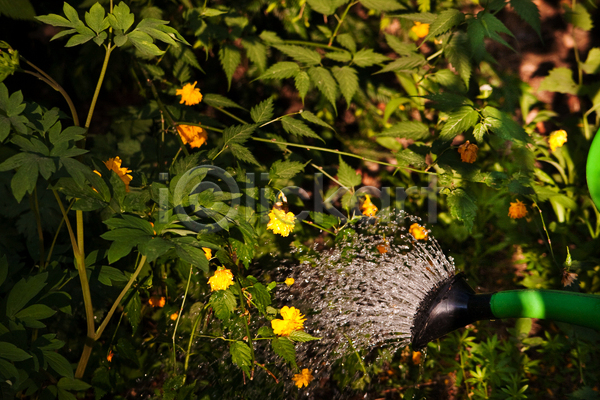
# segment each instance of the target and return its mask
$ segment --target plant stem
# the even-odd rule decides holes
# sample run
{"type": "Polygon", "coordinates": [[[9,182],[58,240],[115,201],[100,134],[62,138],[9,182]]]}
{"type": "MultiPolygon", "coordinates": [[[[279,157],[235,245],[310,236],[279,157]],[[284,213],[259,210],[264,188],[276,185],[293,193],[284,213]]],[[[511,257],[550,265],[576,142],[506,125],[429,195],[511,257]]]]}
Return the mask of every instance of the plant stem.
{"type": "Polygon", "coordinates": [[[324,171],[323,167],[318,166],[313,163],[311,163],[311,166],[318,170],[330,179],[342,187],[346,187],[340,181],[336,179],[331,175],[324,171]]]}
{"type": "Polygon", "coordinates": [[[319,229],[327,232],[335,236],[336,234],[333,232],[311,221],[303,220],[302,221],[302,222],[307,224],[307,225],[315,227],[319,229]]]}
{"type": "MultiPolygon", "coordinates": [[[[194,321],[188,344],[185,360],[184,365],[184,383],[187,376],[187,373],[189,364],[189,360],[191,352],[191,348],[195,334],[196,331],[199,323],[203,316],[203,312],[200,312],[194,321]]],[[[178,315],[181,315],[181,311],[180,314],[178,315]]]]}
{"type": "Polygon", "coordinates": [[[183,299],[178,316],[172,337],[173,349],[174,375],[177,375],[176,350],[176,338],[178,326],[181,318],[189,289],[193,269],[193,265],[190,263],[190,270],[183,299]]]}
{"type": "Polygon", "coordinates": [[[345,10],[334,31],[329,41],[328,46],[332,46],[331,45],[339,30],[341,26],[351,7],[358,3],[358,1],[354,1],[354,2],[349,3],[345,10]]]}
{"type": "MultiPolygon", "coordinates": [[[[65,222],[65,217],[64,215],[60,222],[55,234],[46,259],[46,263],[47,265],[50,261],[52,253],[59,234],[62,227],[65,222]]],[[[69,205],[69,206],[66,211],[67,216],[68,214],[75,201],[75,199],[73,199],[69,205]]]]}
{"type": "Polygon", "coordinates": [[[336,150],[329,149],[321,147],[293,143],[276,141],[275,139],[267,139],[252,137],[250,138],[254,140],[268,143],[277,144],[308,149],[310,149],[332,153],[360,159],[364,161],[367,161],[382,165],[389,166],[393,167],[397,169],[404,169],[419,173],[422,173],[432,175],[436,175],[436,173],[412,168],[384,162],[367,158],[362,156],[351,153],[343,152],[336,150]]]}
{"type": "Polygon", "coordinates": [[[34,186],[34,190],[30,197],[30,202],[31,208],[35,218],[38,236],[40,252],[40,263],[39,268],[43,270],[45,266],[45,256],[44,243],[43,232],[41,222],[41,218],[39,210],[39,204],[38,197],[37,188],[38,187],[34,186]]]}
{"type": "Polygon", "coordinates": [[[63,206],[62,202],[58,193],[55,189],[51,189],[56,199],[60,209],[63,216],[63,220],[65,221],[71,242],[72,247],[74,252],[74,254],[78,252],[78,248],[76,238],[75,236],[66,211],[63,206]]]}
{"type": "Polygon", "coordinates": [[[300,111],[284,115],[271,120],[259,126],[261,128],[265,126],[289,116],[300,114],[304,111],[302,110],[300,110],[300,111]]]}
{"type": "Polygon", "coordinates": [[[227,111],[221,107],[214,107],[215,109],[232,118],[243,124],[247,124],[249,123],[245,121],[233,114],[227,111]]]}
{"type": "Polygon", "coordinates": [[[539,212],[540,218],[542,223],[543,229],[546,235],[547,241],[548,246],[552,257],[554,261],[558,266],[559,264],[555,257],[552,246],[552,243],[548,232],[546,226],[542,213],[542,211],[536,203],[534,203],[533,206],[536,207],[539,212]]]}
{"type": "Polygon", "coordinates": [[[94,112],[96,104],[99,94],[106,72],[110,56],[112,49],[112,43],[109,42],[107,46],[105,56],[99,78],[96,87],[92,100],[88,114],[86,119],[85,128],[89,128],[94,112]]]}

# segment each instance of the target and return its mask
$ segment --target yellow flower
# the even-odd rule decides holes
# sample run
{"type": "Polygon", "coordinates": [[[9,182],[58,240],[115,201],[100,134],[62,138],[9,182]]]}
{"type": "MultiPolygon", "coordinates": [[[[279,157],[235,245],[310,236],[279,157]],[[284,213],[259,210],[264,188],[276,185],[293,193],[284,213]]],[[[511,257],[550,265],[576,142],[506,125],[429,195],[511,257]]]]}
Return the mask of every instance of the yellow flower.
{"type": "Polygon", "coordinates": [[[370,195],[366,194],[368,195],[365,195],[365,199],[362,204],[361,208],[363,215],[370,217],[374,217],[376,214],[378,210],[378,208],[371,202],[370,195]]]}
{"type": "Polygon", "coordinates": [[[516,202],[511,202],[510,205],[509,209],[508,216],[513,219],[517,219],[525,217],[528,213],[527,209],[525,204],[519,200],[516,200],[516,202]]]}
{"type": "Polygon", "coordinates": [[[313,380],[313,376],[311,372],[307,369],[306,368],[302,370],[301,374],[295,374],[293,378],[292,379],[295,383],[295,384],[298,388],[302,388],[303,385],[307,387],[308,387],[309,383],[313,380]]]}
{"type": "Polygon", "coordinates": [[[470,144],[468,140],[460,146],[459,145],[458,151],[460,154],[462,162],[470,163],[474,163],[476,161],[477,157],[478,146],[474,144],[470,144]]]}
{"type": "Polygon", "coordinates": [[[152,307],[164,307],[164,306],[166,302],[165,297],[154,295],[155,296],[151,296],[148,302],[152,307]]]}
{"type": "Polygon", "coordinates": [[[174,321],[177,320],[178,316],[178,312],[174,312],[176,313],[173,313],[170,315],[170,319],[174,321]]]}
{"type": "Polygon", "coordinates": [[[561,147],[567,142],[567,134],[565,130],[556,130],[558,131],[553,131],[550,135],[548,140],[551,150],[555,152],[556,148],[561,147]]]}
{"type": "Polygon", "coordinates": [[[427,36],[429,32],[429,28],[430,26],[429,24],[425,24],[418,21],[415,21],[415,25],[411,28],[411,31],[415,33],[418,38],[423,38],[427,36]]]}
{"type": "Polygon", "coordinates": [[[412,358],[413,364],[417,365],[421,363],[421,358],[422,354],[420,351],[414,352],[413,350],[412,358]]]}
{"type": "Polygon", "coordinates": [[[288,286],[292,286],[295,282],[294,278],[290,278],[292,277],[285,279],[284,283],[288,286]]]}
{"type": "Polygon", "coordinates": [[[212,249],[205,247],[202,248],[204,252],[207,259],[208,260],[210,260],[212,257],[212,249]]]}
{"type": "Polygon", "coordinates": [[[195,88],[197,81],[192,84],[188,84],[184,85],[182,89],[176,90],[176,95],[181,95],[181,99],[180,104],[184,103],[184,101],[186,105],[194,105],[200,103],[203,97],[201,93],[199,88],[195,88]]]}
{"type": "Polygon", "coordinates": [[[283,319],[275,319],[271,321],[271,323],[274,333],[281,336],[289,336],[293,331],[302,330],[305,319],[303,314],[301,314],[299,310],[294,307],[285,306],[281,309],[280,313],[283,319]]]}
{"type": "Polygon", "coordinates": [[[108,362],[111,362],[113,358],[114,354],[112,350],[110,350],[106,358],[108,362]]]}
{"type": "Polygon", "coordinates": [[[189,125],[178,125],[177,129],[184,144],[188,144],[189,143],[192,148],[198,148],[202,146],[207,140],[207,132],[200,127],[189,125]]]}
{"type": "Polygon", "coordinates": [[[417,223],[413,223],[409,228],[409,232],[415,239],[420,240],[426,240],[428,236],[428,234],[425,228],[421,226],[417,223]]]}
{"type": "Polygon", "coordinates": [[[211,278],[209,278],[208,282],[211,287],[211,291],[226,290],[229,286],[233,285],[233,275],[229,269],[219,268],[211,278]]]}
{"type": "MultiPolygon", "coordinates": [[[[132,171],[126,168],[121,168],[122,160],[118,156],[114,158],[110,158],[106,161],[104,163],[108,169],[114,171],[121,179],[125,183],[126,191],[129,192],[129,184],[132,180],[132,176],[127,173],[132,172],[132,171]]],[[[94,170],[95,173],[101,176],[100,172],[94,170]]]]}
{"type": "Polygon", "coordinates": [[[288,237],[289,233],[293,231],[295,226],[295,215],[291,212],[287,212],[287,213],[283,210],[274,207],[269,213],[268,215],[270,219],[267,225],[267,230],[272,230],[274,234],[279,234],[284,237],[288,237]]]}

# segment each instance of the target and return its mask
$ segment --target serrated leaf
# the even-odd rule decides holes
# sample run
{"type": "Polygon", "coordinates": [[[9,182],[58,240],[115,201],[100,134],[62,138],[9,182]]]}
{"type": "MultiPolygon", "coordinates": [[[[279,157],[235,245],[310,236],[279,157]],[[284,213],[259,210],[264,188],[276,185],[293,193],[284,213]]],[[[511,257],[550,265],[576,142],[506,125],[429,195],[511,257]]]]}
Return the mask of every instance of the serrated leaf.
{"type": "Polygon", "coordinates": [[[348,2],[348,0],[307,0],[307,2],[313,10],[319,13],[326,15],[332,15],[340,5],[344,4],[348,2]]]}
{"type": "Polygon", "coordinates": [[[207,93],[203,95],[202,101],[210,106],[215,107],[220,107],[227,108],[227,107],[234,108],[238,108],[244,110],[246,109],[228,98],[218,94],[207,93]]]}
{"type": "Polygon", "coordinates": [[[319,90],[326,98],[332,105],[337,114],[337,110],[335,102],[337,95],[337,86],[336,82],[331,74],[328,70],[323,67],[312,67],[307,71],[312,81],[319,90]]]}
{"type": "Polygon", "coordinates": [[[232,357],[232,362],[245,371],[249,371],[249,370],[252,365],[252,356],[250,347],[244,342],[240,341],[235,341],[230,344],[229,350],[232,357]]]}
{"type": "Polygon", "coordinates": [[[411,165],[418,168],[426,166],[425,156],[419,154],[408,148],[397,152],[396,157],[399,165],[411,165]]]}
{"type": "Polygon", "coordinates": [[[395,124],[391,127],[386,129],[377,136],[382,137],[394,137],[418,140],[429,139],[431,136],[428,125],[418,121],[402,121],[395,124]]]}
{"type": "Polygon", "coordinates": [[[457,219],[463,222],[468,231],[471,231],[476,214],[477,213],[476,198],[462,188],[459,188],[449,193],[447,199],[449,209],[452,216],[457,219]]]}
{"type": "Polygon", "coordinates": [[[358,88],[359,83],[358,79],[357,72],[354,68],[347,66],[342,67],[336,67],[332,68],[333,74],[339,85],[341,92],[345,99],[347,104],[347,108],[349,108],[351,104],[352,99],[358,88]]]}
{"type": "Polygon", "coordinates": [[[484,57],[486,53],[484,41],[485,35],[485,30],[482,23],[480,19],[476,18],[469,18],[467,21],[468,25],[467,30],[467,36],[469,40],[471,53],[476,62],[481,61],[484,57]]]}
{"type": "Polygon", "coordinates": [[[84,17],[87,25],[94,31],[97,33],[99,33],[109,27],[109,23],[107,18],[105,18],[105,9],[99,3],[95,3],[90,9],[89,12],[86,12],[84,17]]]}
{"type": "Polygon", "coordinates": [[[468,38],[462,33],[456,33],[444,49],[444,53],[450,63],[459,74],[468,89],[469,86],[469,82],[472,71],[472,67],[468,51],[468,38]]]}
{"type": "Polygon", "coordinates": [[[342,34],[337,35],[336,40],[340,45],[347,49],[352,53],[356,53],[356,43],[350,34],[346,33],[342,34]]]}
{"type": "Polygon", "coordinates": [[[140,323],[142,318],[141,311],[141,299],[138,291],[134,289],[130,289],[127,294],[125,298],[124,309],[124,313],[129,321],[131,325],[133,332],[136,332],[137,328],[140,323]]]}
{"type": "Polygon", "coordinates": [[[536,32],[541,39],[541,28],[540,13],[538,8],[536,4],[531,0],[510,0],[510,4],[519,17],[529,24],[536,32]]]}
{"type": "Polygon", "coordinates": [[[280,356],[286,361],[296,368],[296,353],[294,343],[286,337],[278,337],[270,341],[274,352],[280,356]]]}
{"type": "Polygon", "coordinates": [[[399,55],[410,55],[416,53],[417,49],[416,45],[413,43],[407,43],[403,42],[396,36],[389,34],[385,34],[387,45],[399,55]]]}
{"type": "Polygon", "coordinates": [[[310,137],[322,140],[324,140],[319,136],[309,127],[301,121],[288,116],[287,116],[280,119],[285,132],[298,136],[310,137]]]}
{"type": "Polygon", "coordinates": [[[335,51],[331,52],[327,52],[324,57],[340,62],[350,62],[352,59],[352,54],[348,52],[344,51],[335,51]]]}
{"type": "Polygon", "coordinates": [[[389,63],[379,71],[378,70],[377,74],[392,71],[401,71],[414,69],[419,67],[423,65],[427,62],[425,58],[422,54],[412,54],[412,55],[401,57],[389,63]]]}
{"type": "Polygon", "coordinates": [[[417,21],[422,23],[431,24],[435,21],[438,16],[438,15],[428,12],[423,12],[421,13],[409,13],[397,15],[397,17],[408,20],[413,21],[417,21]]]}
{"type": "Polygon", "coordinates": [[[479,123],[475,125],[474,129],[473,134],[477,142],[482,142],[484,136],[487,132],[487,125],[484,123],[479,123]]]}
{"type": "Polygon", "coordinates": [[[449,93],[438,93],[431,95],[423,96],[433,102],[431,105],[435,108],[447,112],[468,104],[473,104],[470,100],[464,96],[459,94],[449,93]]]}
{"type": "Polygon", "coordinates": [[[246,51],[247,57],[258,67],[259,71],[264,71],[266,67],[267,59],[267,47],[256,38],[245,38],[240,42],[246,51]]]}
{"type": "Polygon", "coordinates": [[[269,180],[282,179],[290,179],[292,178],[304,170],[305,164],[296,161],[280,160],[276,160],[271,166],[269,173],[269,180]]]}
{"type": "Polygon", "coordinates": [[[305,342],[317,340],[319,340],[322,338],[315,337],[303,331],[299,330],[295,331],[294,331],[289,335],[289,339],[293,341],[300,342],[305,342]]]}
{"type": "Polygon", "coordinates": [[[573,81],[572,72],[569,68],[563,67],[559,67],[551,70],[548,76],[543,79],[538,88],[539,91],[547,90],[547,91],[564,93],[576,95],[580,87],[573,81]]]}
{"type": "Polygon", "coordinates": [[[332,127],[332,126],[321,119],[311,112],[306,110],[303,110],[300,114],[302,118],[310,122],[330,129],[334,131],[336,130],[332,127]]]}
{"type": "Polygon", "coordinates": [[[488,12],[479,12],[478,15],[478,19],[481,18],[486,35],[492,39],[500,43],[514,51],[514,50],[498,33],[503,33],[508,35],[514,37],[511,31],[496,17],[492,14],[488,12]]]}
{"type": "Polygon", "coordinates": [[[594,74],[600,72],[600,48],[592,48],[589,52],[587,57],[586,62],[581,65],[582,70],[588,74],[594,74]]]}
{"type": "Polygon", "coordinates": [[[219,58],[222,66],[226,74],[228,81],[228,90],[230,89],[233,75],[238,66],[241,62],[241,54],[239,50],[235,47],[230,45],[224,45],[219,51],[219,58]]]}
{"type": "Polygon", "coordinates": [[[296,88],[298,91],[302,101],[304,104],[304,99],[310,87],[310,78],[307,72],[303,71],[299,71],[295,76],[294,81],[295,79],[295,84],[296,88]]]}
{"type": "Polygon", "coordinates": [[[257,105],[251,109],[250,114],[252,119],[256,124],[260,124],[268,121],[272,119],[273,115],[273,97],[270,97],[257,105]]]}
{"type": "Polygon", "coordinates": [[[431,23],[429,32],[427,36],[424,41],[426,41],[434,37],[436,37],[450,30],[461,23],[465,20],[464,14],[459,10],[450,8],[441,12],[437,17],[433,23],[431,23]]]}
{"type": "Polygon", "coordinates": [[[180,58],[182,60],[187,64],[201,71],[202,72],[204,72],[199,63],[194,53],[191,49],[187,48],[185,48],[182,52],[180,58]]]}
{"type": "Polygon", "coordinates": [[[311,211],[310,216],[311,220],[316,224],[327,229],[340,224],[340,219],[336,216],[319,212],[315,212],[311,211]]]}
{"type": "Polygon", "coordinates": [[[230,126],[225,129],[223,133],[224,145],[226,146],[232,144],[242,144],[249,138],[256,128],[256,124],[247,124],[243,125],[238,125],[230,126]]]}
{"type": "Polygon", "coordinates": [[[399,10],[407,8],[395,0],[360,0],[361,4],[367,8],[377,11],[394,11],[399,10]]]}
{"type": "Polygon", "coordinates": [[[389,60],[390,59],[386,56],[375,52],[371,49],[362,49],[354,54],[353,59],[353,63],[360,67],[367,67],[371,66],[375,64],[379,64],[389,60]]]}
{"type": "Polygon", "coordinates": [[[259,36],[263,41],[270,43],[282,43],[283,41],[282,39],[278,37],[276,33],[272,31],[265,30],[264,32],[263,30],[259,36]]]}
{"type": "Polygon", "coordinates": [[[585,31],[590,31],[594,26],[592,19],[588,11],[585,6],[581,3],[577,3],[572,10],[568,10],[565,16],[567,21],[571,23],[575,27],[579,28],[585,31]]]}
{"type": "Polygon", "coordinates": [[[275,64],[270,67],[261,75],[256,79],[284,79],[296,76],[296,74],[300,71],[300,67],[297,63],[288,61],[280,62],[275,64]]]}
{"type": "Polygon", "coordinates": [[[210,298],[209,303],[215,312],[215,316],[221,320],[225,320],[229,319],[235,308],[237,304],[235,297],[232,292],[228,289],[224,290],[220,290],[213,292],[210,298]]]}
{"type": "Polygon", "coordinates": [[[341,156],[339,156],[339,166],[338,170],[337,177],[340,183],[345,187],[350,188],[358,186],[362,183],[362,175],[358,173],[354,169],[344,162],[341,156]]]}
{"type": "Polygon", "coordinates": [[[529,137],[520,124],[514,121],[511,116],[491,106],[486,106],[482,112],[482,114],[485,118],[484,122],[489,129],[495,134],[504,139],[525,142],[529,141],[529,137]]]}
{"type": "Polygon", "coordinates": [[[463,106],[451,113],[440,133],[440,140],[449,141],[459,134],[460,134],[472,127],[478,122],[479,118],[478,112],[470,106],[463,106]]]}
{"type": "Polygon", "coordinates": [[[131,27],[135,20],[134,14],[130,12],[130,7],[124,2],[122,1],[114,7],[112,13],[108,15],[109,22],[113,28],[118,29],[125,32],[131,27]]]}
{"type": "Polygon", "coordinates": [[[273,46],[285,54],[292,58],[296,61],[304,64],[310,66],[320,64],[321,60],[321,57],[319,53],[313,50],[308,49],[304,47],[292,45],[277,45],[277,44],[273,46]]]}
{"type": "Polygon", "coordinates": [[[229,145],[229,147],[235,157],[245,162],[259,166],[261,165],[256,159],[252,153],[244,146],[240,144],[234,143],[229,145]]]}

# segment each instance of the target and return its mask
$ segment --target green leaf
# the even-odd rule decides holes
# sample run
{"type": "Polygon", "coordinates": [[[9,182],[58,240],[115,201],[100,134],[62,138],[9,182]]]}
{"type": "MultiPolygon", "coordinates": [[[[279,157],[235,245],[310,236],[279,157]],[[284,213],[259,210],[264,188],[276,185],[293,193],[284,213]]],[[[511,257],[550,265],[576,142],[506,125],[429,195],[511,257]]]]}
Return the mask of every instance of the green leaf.
{"type": "Polygon", "coordinates": [[[251,286],[246,289],[251,293],[253,302],[255,303],[259,311],[264,315],[266,315],[266,307],[271,305],[271,297],[266,287],[262,283],[258,282],[251,286]]]}
{"type": "Polygon", "coordinates": [[[425,156],[419,154],[408,148],[397,152],[396,154],[396,158],[399,164],[406,166],[411,165],[418,168],[426,166],[425,156]]]}
{"type": "Polygon", "coordinates": [[[291,179],[299,173],[303,171],[306,164],[301,163],[296,161],[280,160],[276,160],[271,166],[269,173],[269,180],[282,179],[291,179]]]}
{"type": "Polygon", "coordinates": [[[304,104],[304,99],[310,87],[310,78],[307,72],[303,71],[299,71],[295,76],[295,84],[296,88],[298,91],[302,101],[304,104]]]}
{"type": "Polygon", "coordinates": [[[158,237],[153,237],[139,245],[139,250],[141,254],[146,256],[149,263],[155,261],[159,257],[163,255],[173,248],[173,244],[169,241],[158,237]]]}
{"type": "Polygon", "coordinates": [[[387,64],[379,71],[376,73],[383,73],[391,71],[401,71],[410,70],[421,66],[427,63],[425,57],[421,54],[414,54],[405,57],[401,57],[387,64]]]}
{"type": "Polygon", "coordinates": [[[0,287],[4,283],[8,275],[8,265],[7,256],[3,254],[0,258],[0,287]]]}
{"type": "Polygon", "coordinates": [[[450,63],[459,74],[468,89],[472,70],[468,47],[468,39],[463,33],[457,32],[452,37],[450,41],[444,49],[444,53],[450,63]]]}
{"type": "Polygon", "coordinates": [[[380,137],[394,137],[418,140],[429,139],[431,136],[428,125],[418,121],[402,121],[395,124],[378,135],[380,137]]]}
{"type": "Polygon", "coordinates": [[[469,40],[472,57],[478,62],[482,60],[486,53],[484,41],[485,37],[485,29],[482,22],[479,18],[469,18],[467,21],[468,25],[467,30],[467,36],[469,40]]]}
{"type": "Polygon", "coordinates": [[[10,0],[2,0],[0,3],[0,15],[5,15],[10,18],[14,19],[23,20],[30,20],[35,18],[35,10],[29,0],[12,1],[10,0]]]}
{"type": "Polygon", "coordinates": [[[263,71],[266,69],[267,59],[267,47],[256,38],[245,38],[240,42],[246,51],[247,57],[258,67],[259,71],[263,71]]]}
{"type": "Polygon", "coordinates": [[[341,92],[345,99],[347,104],[347,108],[349,108],[351,104],[352,99],[358,88],[359,83],[358,79],[357,72],[354,68],[347,66],[342,67],[334,67],[332,70],[333,74],[339,85],[341,92]]]}
{"type": "Polygon", "coordinates": [[[328,70],[323,67],[312,67],[307,71],[313,83],[329,101],[332,105],[337,114],[337,110],[335,102],[337,95],[337,86],[336,82],[331,74],[328,70]]]}
{"type": "Polygon", "coordinates": [[[125,282],[129,280],[123,273],[123,272],[115,268],[108,266],[99,267],[100,271],[98,275],[98,281],[107,286],[112,286],[112,282],[125,282]]]}
{"type": "Polygon", "coordinates": [[[280,119],[285,132],[298,136],[310,137],[322,140],[324,140],[319,136],[309,127],[301,121],[288,116],[287,116],[280,119]]]}
{"type": "Polygon", "coordinates": [[[340,62],[350,62],[352,59],[352,54],[348,52],[344,51],[335,51],[331,52],[327,52],[324,57],[340,62]]]}
{"type": "Polygon", "coordinates": [[[264,32],[263,30],[259,36],[262,40],[268,43],[282,43],[283,41],[282,39],[278,37],[276,33],[272,31],[265,30],[264,32]]]}
{"type": "Polygon", "coordinates": [[[407,8],[395,0],[360,0],[361,4],[367,8],[377,11],[393,11],[407,8]]]}
{"type": "Polygon", "coordinates": [[[278,337],[270,341],[274,352],[280,356],[286,361],[290,363],[292,366],[297,367],[296,362],[296,353],[294,343],[286,337],[278,337]]]}
{"type": "Polygon", "coordinates": [[[339,218],[333,215],[319,212],[315,212],[311,211],[310,216],[311,220],[315,223],[327,229],[331,227],[336,226],[340,224],[339,218]]]}
{"type": "Polygon", "coordinates": [[[345,187],[350,188],[358,186],[362,183],[362,175],[358,173],[354,169],[344,162],[341,156],[339,156],[339,166],[338,170],[337,177],[341,184],[345,187]]]}
{"type": "Polygon", "coordinates": [[[209,268],[205,253],[199,244],[192,238],[178,238],[176,246],[176,253],[182,260],[198,267],[203,271],[207,272],[209,268]],[[187,239],[190,242],[186,242],[187,239]]]}
{"type": "Polygon", "coordinates": [[[241,55],[240,51],[236,47],[229,45],[224,45],[219,51],[219,58],[222,66],[226,74],[228,81],[228,90],[230,89],[233,75],[238,66],[241,62],[241,55]]]}
{"type": "Polygon", "coordinates": [[[131,27],[135,20],[134,14],[130,12],[130,8],[128,6],[125,2],[122,1],[113,8],[113,12],[108,15],[109,22],[113,28],[120,30],[123,32],[125,32],[131,27]]]}
{"type": "Polygon", "coordinates": [[[492,13],[481,11],[483,12],[478,13],[478,20],[480,17],[487,36],[496,41],[500,43],[514,51],[514,50],[498,33],[503,33],[508,35],[514,37],[511,31],[496,17],[492,13]]]}
{"type": "Polygon", "coordinates": [[[275,64],[270,67],[261,75],[256,79],[284,79],[294,77],[300,71],[300,67],[297,63],[288,61],[280,62],[275,64]]]}
{"type": "Polygon", "coordinates": [[[125,298],[124,308],[124,312],[132,327],[133,332],[135,332],[140,323],[142,318],[141,311],[141,299],[138,290],[134,288],[129,290],[125,298]]]}
{"type": "Polygon", "coordinates": [[[447,197],[448,207],[453,217],[463,222],[468,231],[471,231],[477,210],[476,202],[476,198],[473,196],[463,188],[458,188],[450,192],[447,197]]]}
{"type": "Polygon", "coordinates": [[[34,297],[46,286],[46,279],[49,273],[40,273],[29,278],[23,278],[16,283],[8,295],[6,306],[6,316],[12,318],[34,297]]]}
{"type": "Polygon", "coordinates": [[[95,3],[85,15],[85,20],[87,25],[94,31],[98,33],[108,28],[110,25],[107,18],[105,18],[105,9],[99,3],[95,3]]]}
{"type": "Polygon", "coordinates": [[[261,165],[256,159],[252,153],[244,146],[240,144],[234,143],[229,145],[230,149],[235,157],[247,163],[253,164],[259,166],[261,165]]]}
{"type": "Polygon", "coordinates": [[[0,357],[1,357],[10,361],[16,362],[25,360],[33,357],[25,351],[19,348],[12,343],[4,342],[0,342],[0,357]]]}
{"type": "Polygon", "coordinates": [[[325,127],[334,131],[336,130],[333,127],[311,112],[306,110],[303,110],[300,114],[302,118],[312,123],[325,127]]]}
{"type": "Polygon", "coordinates": [[[600,72],[600,48],[592,48],[589,52],[587,57],[586,62],[581,65],[582,70],[588,74],[594,74],[600,72]]]}
{"type": "Polygon", "coordinates": [[[577,3],[572,10],[568,10],[565,16],[566,21],[571,23],[575,27],[579,28],[585,31],[590,31],[594,26],[592,19],[588,11],[585,6],[581,3],[577,3]]]}
{"type": "Polygon", "coordinates": [[[220,107],[227,108],[227,107],[234,108],[238,108],[244,110],[246,109],[233,101],[219,94],[208,93],[203,95],[203,102],[213,107],[220,107]]]}
{"type": "Polygon", "coordinates": [[[291,45],[274,45],[275,48],[292,58],[296,61],[305,65],[310,66],[320,64],[321,60],[321,57],[319,53],[313,50],[308,49],[304,47],[291,45]]]}
{"type": "Polygon", "coordinates": [[[540,84],[538,90],[540,91],[547,90],[547,91],[564,93],[576,95],[579,89],[579,87],[574,81],[572,77],[572,72],[569,68],[563,67],[551,69],[549,74],[540,84]]]}
{"type": "Polygon", "coordinates": [[[317,340],[319,340],[322,338],[315,337],[303,331],[299,330],[295,331],[294,331],[289,335],[289,339],[292,341],[301,342],[305,342],[317,340]]]}
{"type": "Polygon", "coordinates": [[[431,24],[435,21],[438,16],[438,15],[428,12],[423,12],[419,13],[411,13],[401,14],[397,16],[403,19],[413,21],[417,21],[423,23],[431,24]]]}
{"type": "Polygon", "coordinates": [[[457,26],[465,20],[464,14],[460,11],[456,9],[451,8],[441,12],[437,17],[433,23],[431,24],[429,32],[427,36],[424,41],[426,41],[434,37],[436,37],[452,29],[457,26]]]}
{"type": "Polygon", "coordinates": [[[61,376],[69,378],[74,379],[73,369],[67,359],[61,355],[57,353],[52,351],[42,350],[44,358],[50,366],[55,371],[61,376]]]}
{"type": "Polygon", "coordinates": [[[63,5],[63,11],[68,20],[75,24],[76,24],[81,21],[80,20],[77,11],[70,5],[66,2],[64,2],[63,5]]]}
{"type": "Polygon", "coordinates": [[[0,376],[2,376],[5,378],[19,378],[19,372],[15,366],[11,363],[0,357],[0,376]]]}
{"type": "Polygon", "coordinates": [[[237,304],[236,299],[233,293],[228,289],[224,290],[220,290],[213,292],[210,298],[209,303],[213,309],[216,317],[222,320],[228,320],[235,309],[237,304]]]}
{"type": "Polygon", "coordinates": [[[61,378],[57,384],[58,387],[62,389],[67,390],[81,391],[89,389],[92,386],[80,380],[64,377],[62,378],[61,378]]]}
{"type": "Polygon", "coordinates": [[[387,45],[399,55],[403,56],[407,56],[413,54],[417,52],[417,46],[413,43],[407,43],[403,42],[396,36],[389,34],[385,34],[387,45]]]}
{"type": "Polygon", "coordinates": [[[36,320],[46,319],[54,315],[57,312],[44,304],[35,304],[23,309],[16,314],[15,317],[21,319],[28,318],[32,318],[36,320]]]}
{"type": "Polygon", "coordinates": [[[138,51],[144,55],[149,56],[159,56],[165,53],[161,50],[153,43],[152,37],[146,33],[141,31],[134,30],[127,35],[129,39],[138,51]]]}
{"type": "Polygon", "coordinates": [[[268,121],[272,119],[273,115],[273,102],[274,100],[272,96],[257,105],[251,109],[250,114],[253,121],[257,124],[261,124],[268,121]]]}
{"type": "Polygon", "coordinates": [[[375,52],[371,49],[362,49],[354,54],[353,59],[353,63],[360,67],[367,67],[371,66],[375,64],[380,64],[390,59],[386,56],[375,52]]]}
{"type": "Polygon", "coordinates": [[[224,145],[226,146],[234,143],[241,144],[245,143],[254,131],[258,125],[252,124],[246,124],[244,125],[235,125],[227,127],[224,131],[223,134],[224,145]]]}
{"type": "Polygon", "coordinates": [[[440,133],[440,139],[446,141],[450,141],[456,136],[475,126],[479,119],[479,114],[473,107],[467,106],[463,106],[451,113],[440,133]]]}
{"type": "Polygon", "coordinates": [[[119,338],[116,348],[118,354],[125,359],[131,361],[135,366],[139,368],[140,364],[139,358],[137,353],[136,348],[128,339],[124,338],[119,338]]]}
{"type": "Polygon", "coordinates": [[[342,5],[347,3],[349,0],[307,0],[307,2],[313,10],[319,13],[326,15],[330,15],[334,14],[337,8],[342,5]]]}
{"type": "Polygon", "coordinates": [[[485,124],[492,132],[502,138],[509,140],[513,140],[524,142],[529,142],[529,137],[520,124],[514,121],[511,116],[491,106],[486,106],[482,112],[482,114],[485,118],[485,124]]]}
{"type": "Polygon", "coordinates": [[[244,342],[240,341],[234,341],[236,342],[231,342],[229,350],[232,357],[232,362],[245,371],[248,372],[252,364],[252,356],[250,347],[244,342]]]}
{"type": "Polygon", "coordinates": [[[474,129],[473,134],[477,142],[481,143],[483,140],[484,135],[488,132],[487,129],[487,125],[484,123],[479,123],[475,125],[474,129]]]}
{"type": "Polygon", "coordinates": [[[341,34],[337,35],[336,40],[339,44],[350,51],[350,52],[355,53],[356,51],[356,43],[351,35],[347,33],[343,33],[345,34],[341,34]]]}
{"type": "MultiPolygon", "coordinates": [[[[55,14],[47,14],[49,15],[38,16],[34,17],[38,20],[46,24],[59,27],[66,27],[73,28],[77,25],[63,17],[55,14]]],[[[50,40],[53,40],[58,35],[56,35],[50,40]]],[[[73,32],[75,31],[70,31],[73,32]]]]}
{"type": "Polygon", "coordinates": [[[536,4],[531,0],[510,0],[510,5],[518,15],[534,29],[541,39],[541,28],[540,13],[538,8],[536,4]]]}

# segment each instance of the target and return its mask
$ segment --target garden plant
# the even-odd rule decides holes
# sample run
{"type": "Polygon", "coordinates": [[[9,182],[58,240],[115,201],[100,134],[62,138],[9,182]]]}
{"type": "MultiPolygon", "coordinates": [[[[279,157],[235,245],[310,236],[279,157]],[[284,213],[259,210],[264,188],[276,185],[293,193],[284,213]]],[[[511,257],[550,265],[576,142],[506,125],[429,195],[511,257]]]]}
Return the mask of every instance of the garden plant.
{"type": "Polygon", "coordinates": [[[292,278],[295,268],[314,268],[323,254],[363,220],[382,225],[399,209],[422,219],[405,227],[415,241],[436,240],[479,293],[527,287],[600,293],[600,214],[587,189],[585,167],[589,148],[600,123],[600,11],[594,1],[472,0],[69,0],[65,2],[0,1],[0,393],[2,399],[289,399],[294,398],[445,399],[600,399],[600,335],[591,329],[536,319],[477,322],[428,344],[427,349],[354,348],[332,360],[311,360],[297,357],[297,347],[317,344],[321,337],[304,322],[313,310],[300,308],[282,293],[300,284],[292,278]],[[314,370],[319,365],[331,365],[326,376],[314,370]]]}

